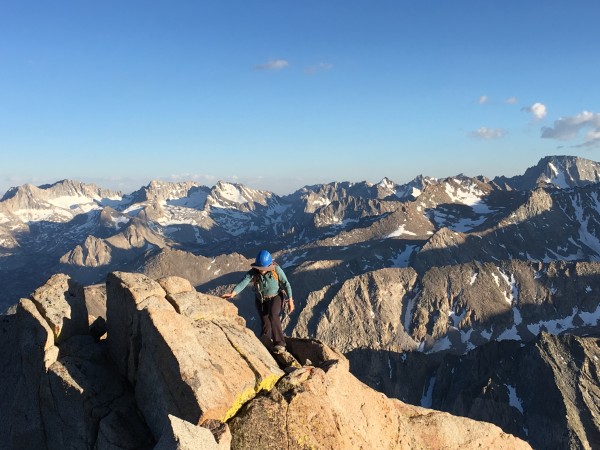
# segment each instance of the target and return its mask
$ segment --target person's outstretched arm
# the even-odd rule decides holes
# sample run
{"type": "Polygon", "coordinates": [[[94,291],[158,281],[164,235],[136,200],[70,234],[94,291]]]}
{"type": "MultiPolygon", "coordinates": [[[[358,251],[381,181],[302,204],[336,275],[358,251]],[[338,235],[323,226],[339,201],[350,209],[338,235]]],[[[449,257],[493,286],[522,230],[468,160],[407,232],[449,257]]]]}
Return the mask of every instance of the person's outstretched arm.
{"type": "Polygon", "coordinates": [[[238,294],[249,284],[253,277],[252,270],[251,270],[246,273],[246,274],[242,280],[235,286],[232,292],[224,294],[221,297],[225,299],[229,299],[234,297],[238,294]]]}

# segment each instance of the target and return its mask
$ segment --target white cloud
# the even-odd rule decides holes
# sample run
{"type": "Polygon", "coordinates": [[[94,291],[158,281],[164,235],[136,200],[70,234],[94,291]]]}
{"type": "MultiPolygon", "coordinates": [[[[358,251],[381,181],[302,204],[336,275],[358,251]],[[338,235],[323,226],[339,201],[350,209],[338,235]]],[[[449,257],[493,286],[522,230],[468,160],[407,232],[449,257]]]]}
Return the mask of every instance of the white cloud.
{"type": "Polygon", "coordinates": [[[555,120],[552,127],[542,127],[542,131],[541,138],[555,139],[565,141],[576,139],[580,131],[584,129],[588,130],[584,137],[584,142],[574,147],[592,147],[600,144],[600,114],[587,111],[584,111],[577,115],[569,117],[563,117],[555,120]]]}
{"type": "Polygon", "coordinates": [[[256,70],[279,70],[283,69],[288,66],[289,66],[289,62],[287,60],[283,59],[270,59],[272,60],[268,60],[266,63],[255,65],[254,68],[256,70]]]}
{"type": "Polygon", "coordinates": [[[487,140],[499,139],[503,137],[507,134],[507,131],[502,129],[496,128],[481,127],[478,129],[470,133],[470,137],[487,140]]]}
{"type": "Polygon", "coordinates": [[[489,102],[489,100],[488,96],[484,95],[481,95],[477,100],[476,102],[479,104],[485,104],[485,103],[489,102]]]}
{"type": "Polygon", "coordinates": [[[509,97],[505,100],[505,103],[510,104],[514,104],[518,103],[518,101],[517,97],[513,96],[509,97]]]}
{"type": "Polygon", "coordinates": [[[333,64],[322,62],[321,63],[311,66],[310,66],[305,69],[305,73],[307,74],[311,74],[311,75],[321,71],[327,71],[332,69],[333,68],[333,64]]]}
{"type": "Polygon", "coordinates": [[[534,120],[538,121],[541,120],[546,117],[547,113],[547,108],[543,103],[537,102],[532,105],[528,107],[523,107],[522,110],[528,112],[532,114],[534,120]]]}

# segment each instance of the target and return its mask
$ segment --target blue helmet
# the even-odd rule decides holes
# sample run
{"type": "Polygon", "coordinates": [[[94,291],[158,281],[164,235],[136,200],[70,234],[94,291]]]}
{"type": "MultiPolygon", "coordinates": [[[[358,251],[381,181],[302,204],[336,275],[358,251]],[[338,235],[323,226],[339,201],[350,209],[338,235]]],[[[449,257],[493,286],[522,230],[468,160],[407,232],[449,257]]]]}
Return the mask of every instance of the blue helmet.
{"type": "Polygon", "coordinates": [[[261,250],[258,254],[254,263],[253,266],[258,267],[267,267],[271,265],[273,261],[271,254],[266,250],[261,250]]]}

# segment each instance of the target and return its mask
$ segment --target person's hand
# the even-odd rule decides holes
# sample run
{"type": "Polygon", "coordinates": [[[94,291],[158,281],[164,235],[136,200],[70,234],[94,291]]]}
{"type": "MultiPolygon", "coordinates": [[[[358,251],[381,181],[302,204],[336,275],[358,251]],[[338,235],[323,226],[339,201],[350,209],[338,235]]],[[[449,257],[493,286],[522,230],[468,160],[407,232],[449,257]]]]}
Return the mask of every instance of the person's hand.
{"type": "Polygon", "coordinates": [[[290,298],[287,300],[288,304],[288,309],[289,313],[291,313],[293,312],[295,308],[293,299],[291,298],[290,298]]]}
{"type": "Polygon", "coordinates": [[[232,293],[227,293],[222,295],[221,298],[226,299],[230,299],[234,297],[236,295],[235,292],[230,292],[232,293]]]}

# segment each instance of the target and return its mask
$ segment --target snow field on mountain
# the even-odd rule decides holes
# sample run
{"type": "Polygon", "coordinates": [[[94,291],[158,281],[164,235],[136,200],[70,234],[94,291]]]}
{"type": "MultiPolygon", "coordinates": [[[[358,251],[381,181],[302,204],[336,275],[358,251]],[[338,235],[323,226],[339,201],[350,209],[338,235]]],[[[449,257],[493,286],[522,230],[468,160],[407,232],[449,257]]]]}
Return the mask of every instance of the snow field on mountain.
{"type": "MultiPolygon", "coordinates": [[[[548,166],[553,173],[553,176],[550,178],[546,178],[546,183],[551,183],[563,189],[567,189],[570,187],[566,180],[566,176],[565,172],[559,170],[549,161],[548,166]]],[[[573,181],[572,177],[569,177],[571,181],[573,181]]]]}
{"type": "Polygon", "coordinates": [[[449,183],[445,183],[445,189],[446,193],[450,198],[452,202],[466,205],[471,207],[476,214],[489,214],[494,211],[481,199],[485,196],[485,193],[472,184],[466,189],[453,187],[449,183]]]}
{"type": "Polygon", "coordinates": [[[390,267],[400,267],[398,268],[408,267],[409,265],[410,258],[414,252],[418,249],[418,245],[407,245],[403,251],[399,252],[396,256],[392,258],[390,267]]]}
{"type": "Polygon", "coordinates": [[[417,236],[417,234],[413,232],[406,230],[406,224],[403,224],[398,227],[398,229],[391,233],[386,236],[386,238],[391,238],[405,236],[417,236]]]}
{"type": "Polygon", "coordinates": [[[182,207],[195,210],[200,210],[204,209],[208,197],[208,193],[204,191],[200,190],[196,190],[185,197],[170,199],[163,202],[167,206],[167,210],[170,207],[182,207]]]}

